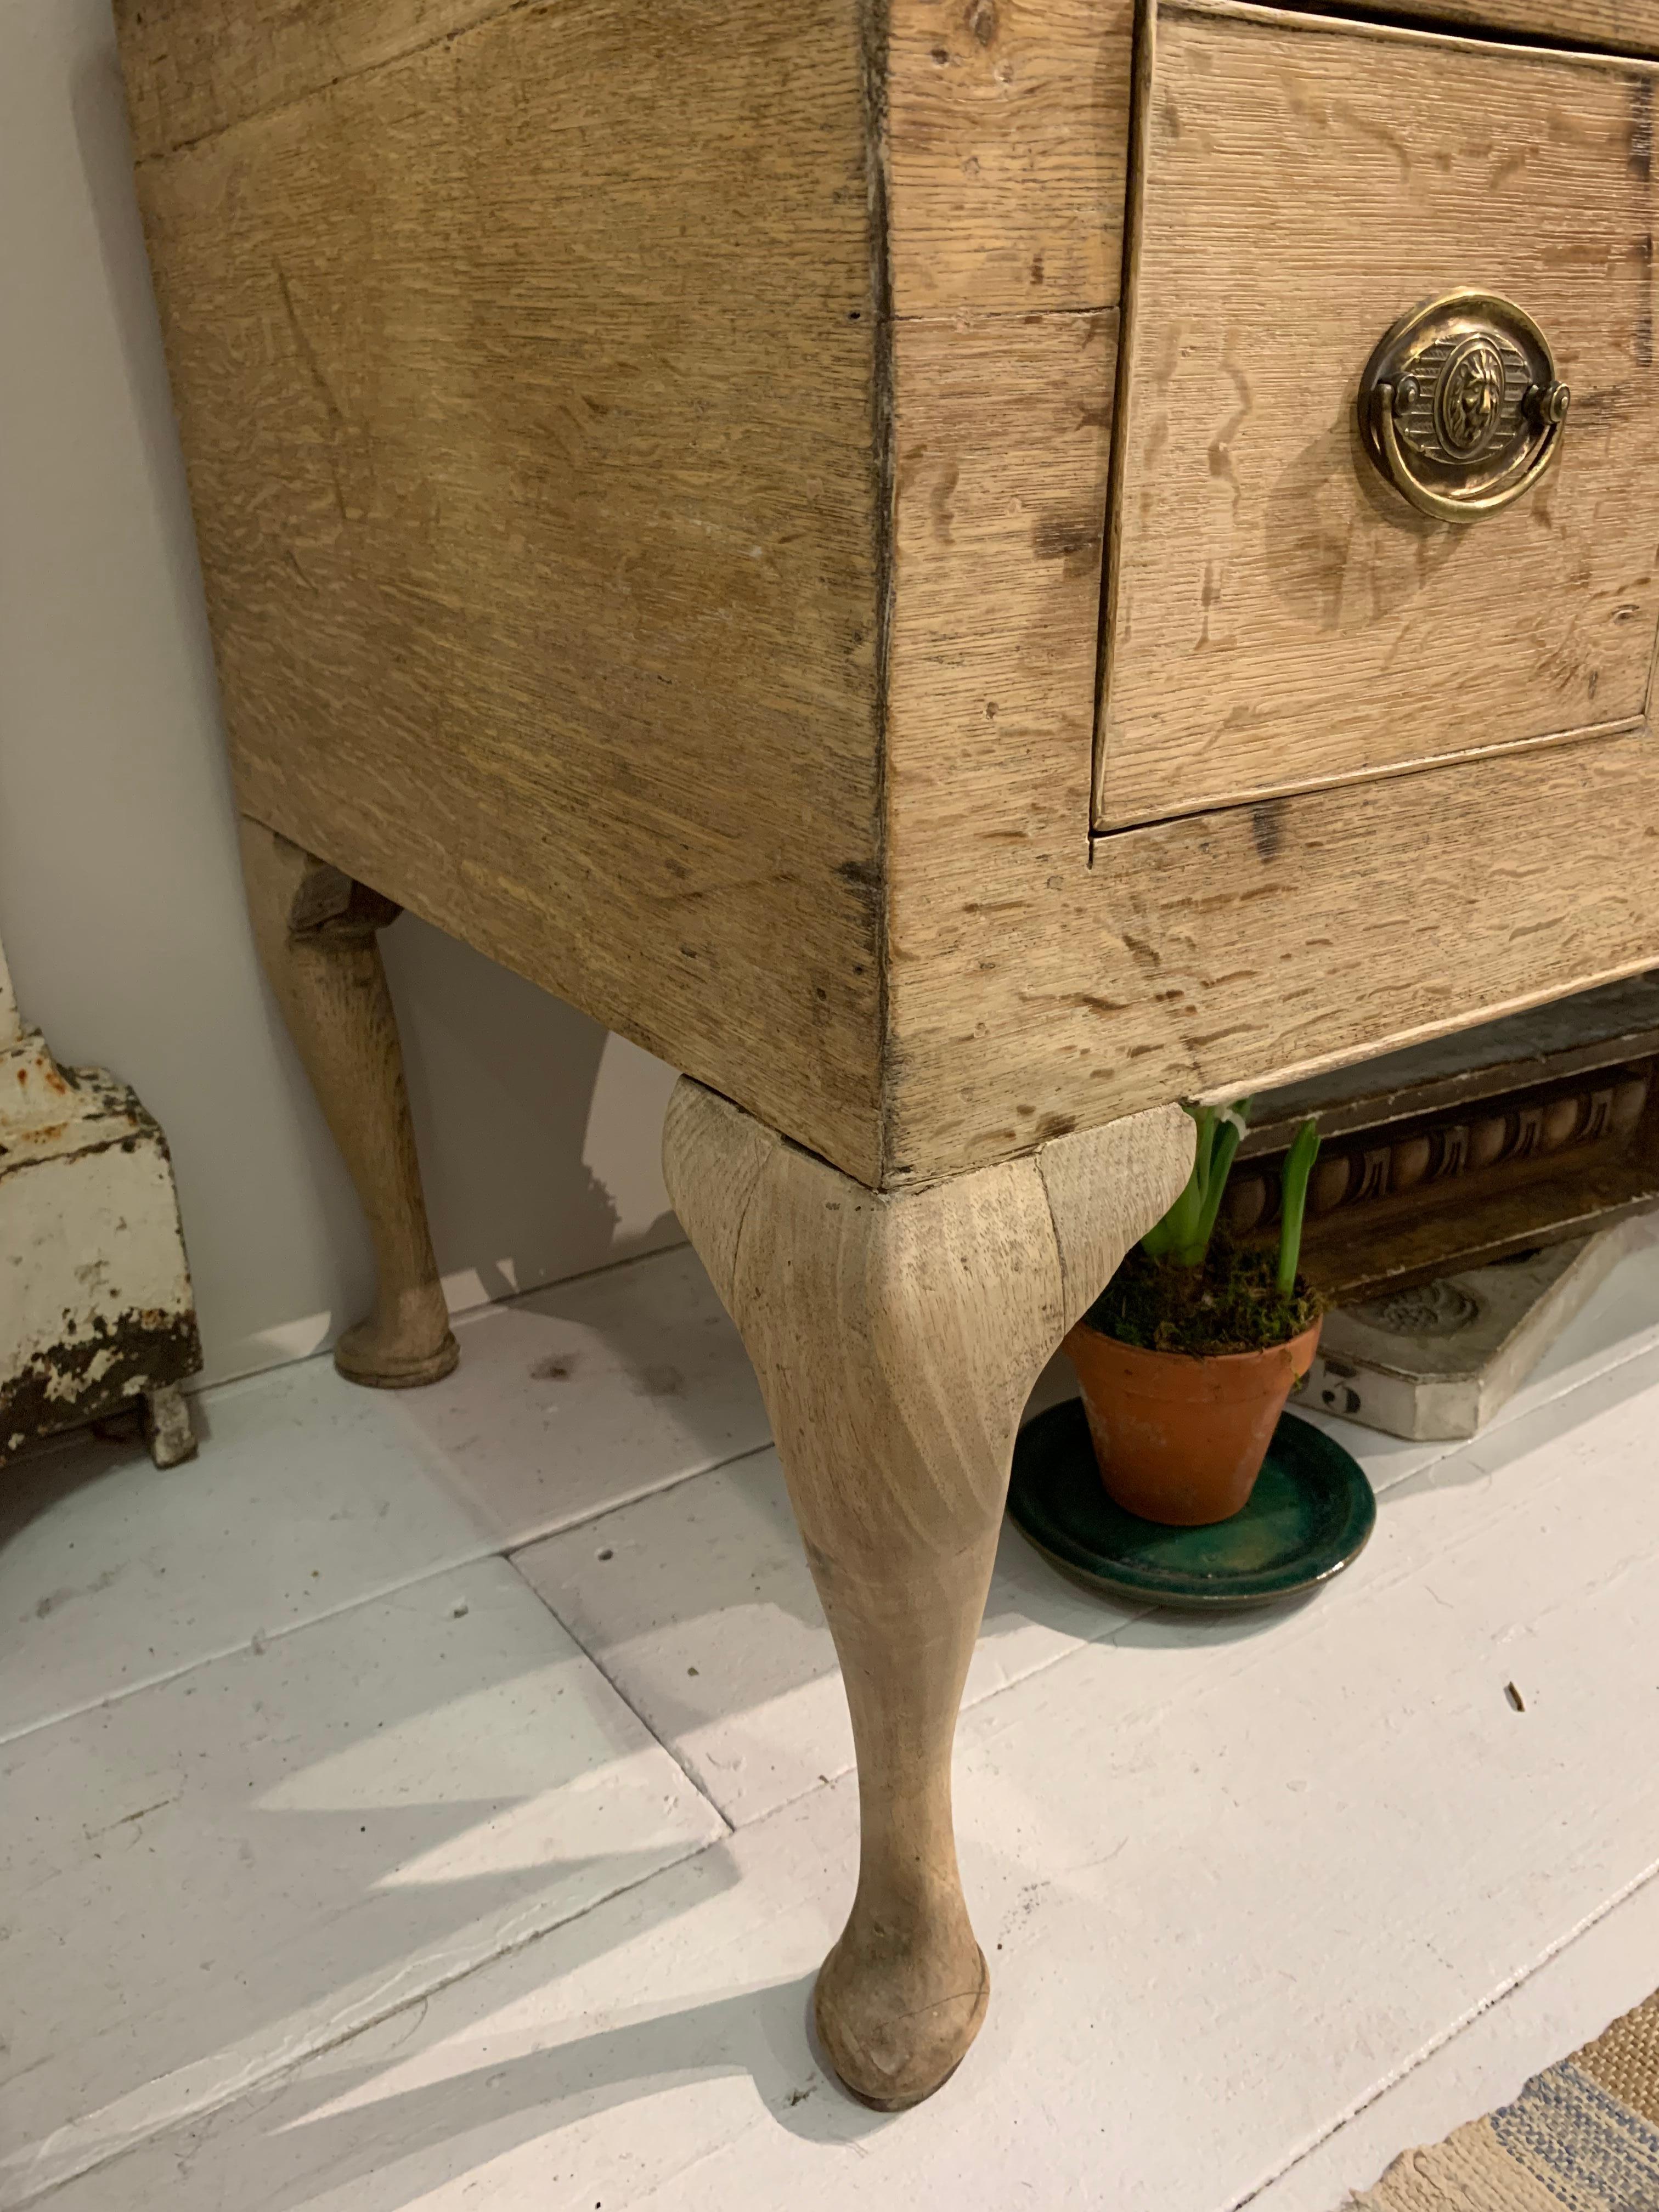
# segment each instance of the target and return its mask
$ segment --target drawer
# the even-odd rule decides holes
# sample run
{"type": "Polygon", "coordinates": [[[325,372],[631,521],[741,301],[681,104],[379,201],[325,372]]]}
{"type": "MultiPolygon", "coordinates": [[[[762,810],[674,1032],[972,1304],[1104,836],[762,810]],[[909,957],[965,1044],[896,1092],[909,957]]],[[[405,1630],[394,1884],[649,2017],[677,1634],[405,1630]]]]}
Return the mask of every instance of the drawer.
{"type": "MultiPolygon", "coordinates": [[[[1143,24],[1135,175],[1095,744],[1094,826],[1097,832],[1395,772],[1425,763],[1628,728],[1644,718],[1659,613],[1659,389],[1653,318],[1653,64],[1230,5],[1179,1],[1143,24]],[[1553,459],[1530,489],[1479,520],[1443,520],[1409,505],[1366,453],[1356,399],[1368,362],[1390,327],[1428,299],[1466,291],[1510,301],[1541,331],[1571,399],[1553,459]]],[[[1500,404],[1516,409],[1528,379],[1517,368],[1500,404]]]]}

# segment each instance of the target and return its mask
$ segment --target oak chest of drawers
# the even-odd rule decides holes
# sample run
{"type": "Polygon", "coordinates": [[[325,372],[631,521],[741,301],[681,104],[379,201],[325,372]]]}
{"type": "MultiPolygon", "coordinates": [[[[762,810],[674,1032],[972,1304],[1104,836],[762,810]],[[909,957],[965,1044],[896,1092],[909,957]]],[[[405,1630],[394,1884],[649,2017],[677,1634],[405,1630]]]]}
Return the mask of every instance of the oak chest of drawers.
{"type": "Polygon", "coordinates": [[[376,1231],[380,1301],[337,1355],[360,1381],[418,1383],[452,1364],[374,932],[404,905],[623,1031],[685,1072],[665,1141],[676,1202],[754,1355],[849,1686],[865,1806],[859,1897],[818,1988],[825,2049],[860,2095],[897,2106],[938,2087],[977,2027],[987,1986],[956,1878],[949,1802],[950,1735],[994,1552],[1014,1426],[1030,1376],[1186,1174],[1185,1098],[1236,1093],[1628,973],[1658,960],[1659,770],[1647,717],[1659,602],[1651,162],[1659,0],[1444,0],[1436,29],[1200,0],[118,0],[139,184],[195,507],[261,945],[376,1231]]]}

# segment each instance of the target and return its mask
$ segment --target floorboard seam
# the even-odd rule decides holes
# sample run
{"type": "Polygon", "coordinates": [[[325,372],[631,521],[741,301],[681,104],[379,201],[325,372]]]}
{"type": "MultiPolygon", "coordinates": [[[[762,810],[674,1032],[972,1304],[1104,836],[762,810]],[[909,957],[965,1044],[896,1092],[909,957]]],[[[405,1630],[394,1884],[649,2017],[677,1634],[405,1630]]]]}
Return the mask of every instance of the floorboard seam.
{"type": "Polygon", "coordinates": [[[1350,2124],[1446,2048],[1476,2021],[1498,2006],[1659,1875],[1659,1860],[1656,1860],[1483,1999],[1466,2011],[1290,2156],[1285,2162],[1238,2197],[1231,2199],[1219,2212],[1239,2212],[1341,2132],[1350,2124]]]}
{"type": "Polygon", "coordinates": [[[697,1845],[604,1893],[563,1917],[503,1942],[499,1948],[434,1980],[428,1988],[387,2004],[385,2009],[320,2036],[316,2043],[290,2055],[255,2080],[240,2081],[219,2096],[205,2094],[199,2102],[162,2118],[153,2127],[136,2129],[131,2136],[92,2157],[85,2165],[13,2200],[11,2212],[27,2212],[63,2189],[175,2130],[212,2117],[234,2105],[272,2091],[319,2057],[417,2007],[427,2007],[432,1999],[470,1978],[567,1929],[634,1889],[722,1845],[727,1838],[720,1836],[697,1845]]]}
{"type": "Polygon", "coordinates": [[[723,1809],[705,1790],[673,1744],[658,1734],[645,1714],[639,1709],[593,1650],[582,1639],[570,1625],[517,1568],[510,1556],[505,1562],[514,1572],[524,1587],[532,1595],[657,1745],[663,1749],[700,1800],[713,1811],[722,1824],[727,1837],[736,1834],[736,1826],[723,1809]]]}
{"type": "Polygon", "coordinates": [[[687,1484],[757,1458],[775,1448],[769,1435],[763,1443],[744,1447],[708,1464],[685,1470],[631,1495],[617,1498],[573,1520],[558,1522],[532,1534],[513,1537],[499,1554],[514,1564],[520,1554],[541,1544],[593,1527],[611,1515],[630,1510],[650,1500],[666,1496],[687,1484]]]}
{"type": "MultiPolygon", "coordinates": [[[[397,1581],[374,1589],[325,1610],[272,1630],[255,1629],[246,1638],[198,1656],[177,1667],[43,1717],[12,1729],[0,1730],[0,1747],[20,1741],[33,1733],[107,1706],[112,1706],[145,1691],[166,1686],[199,1668],[252,1649],[261,1641],[267,1644],[283,1639],[303,1630],[339,1618],[356,1609],[401,1594],[424,1581],[477,1564],[489,1558],[499,1558],[516,1570],[516,1555],[536,1545],[585,1528],[592,1528],[611,1514],[628,1510],[653,1498],[666,1495],[684,1485],[739,1464],[775,1448],[770,1437],[765,1443],[735,1452],[726,1457],[669,1479],[660,1486],[641,1492],[636,1497],[609,1502],[595,1512],[548,1528],[537,1535],[482,1542],[479,1549],[417,1571],[397,1581]]],[[[1618,1370],[1621,1367],[1659,1348],[1659,1344],[1650,1341],[1638,1345],[1619,1358],[1595,1369],[1541,1401],[1519,1419],[1528,1419],[1618,1370]]],[[[1449,1442],[1443,1453],[1390,1480],[1373,1486],[1379,1498],[1405,1482],[1418,1480],[1460,1451],[1499,1431],[1509,1424],[1498,1421],[1473,1437],[1449,1442]]],[[[659,1255],[653,1252],[612,1263],[593,1273],[609,1273],[627,1267],[642,1264],[659,1255]]],[[[1033,1675],[1049,1667],[1062,1662],[1068,1654],[1060,1654],[1030,1671],[1033,1675]]],[[[507,1305],[538,1293],[530,1291],[489,1304],[507,1305]]],[[[974,1703],[982,1703],[1011,1684],[1004,1684],[974,1703]]],[[[550,1606],[547,1609],[568,1633],[572,1632],[550,1606]]],[[[606,1671],[583,1645],[584,1651],[603,1674],[606,1671]]],[[[687,1778],[706,1799],[708,1795],[688,1772],[687,1778]]],[[[213,1389],[237,1387],[232,1383],[215,1383],[213,1389]]],[[[238,1380],[250,1382],[258,1380],[258,1374],[238,1380]]],[[[471,1310],[481,1313],[490,1309],[487,1305],[471,1310]]],[[[1016,1680],[1030,1680],[1031,1675],[1021,1675],[1016,1680]]],[[[611,1681],[619,1696],[623,1694],[617,1683],[611,1681]]],[[[519,1578],[531,1587],[520,1571],[519,1578]]],[[[723,1820],[727,1816],[716,1806],[723,1820]]],[[[1089,1643],[1103,1640],[1092,1637],[1089,1643]]]]}
{"type": "MultiPolygon", "coordinates": [[[[708,1465],[690,1469],[632,1498],[609,1503],[597,1512],[526,1538],[481,1539],[478,1550],[462,1553],[295,1621],[271,1629],[258,1628],[236,1641],[204,1652],[173,1668],[9,1729],[0,1729],[0,1749],[46,1729],[104,1708],[115,1706],[145,1691],[163,1686],[199,1669],[246,1651],[259,1649],[417,1587],[421,1583],[495,1559],[514,1568],[520,1581],[527,1580],[516,1567],[515,1554],[556,1536],[567,1534],[623,1510],[771,1449],[770,1440],[708,1465]]],[[[534,1592],[550,1614],[553,1610],[534,1592]]]]}
{"type": "Polygon", "coordinates": [[[238,1640],[203,1653],[174,1667],[0,1734],[0,1747],[21,1741],[32,1734],[97,1711],[117,1706],[149,1690],[164,1686],[196,1671],[246,1652],[257,1652],[306,1630],[341,1618],[352,1612],[398,1595],[424,1583],[503,1555],[486,1544],[476,1552],[465,1553],[362,1594],[299,1620],[270,1629],[257,1628],[238,1640]]]}

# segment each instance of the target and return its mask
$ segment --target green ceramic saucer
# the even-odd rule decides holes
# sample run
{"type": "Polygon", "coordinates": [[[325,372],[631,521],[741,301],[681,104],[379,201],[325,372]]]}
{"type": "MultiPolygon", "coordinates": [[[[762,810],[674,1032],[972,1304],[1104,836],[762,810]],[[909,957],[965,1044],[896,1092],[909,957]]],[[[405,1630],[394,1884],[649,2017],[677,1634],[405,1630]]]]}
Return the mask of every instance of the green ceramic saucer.
{"type": "Polygon", "coordinates": [[[1375,1494],[1357,1461],[1322,1431],[1288,1413],[1282,1416],[1249,1504],[1226,1522],[1195,1528],[1170,1528],[1142,1520],[1113,1504],[1102,1486],[1081,1402],[1074,1399],[1045,1412],[1019,1432],[1014,1455],[1007,1510],[1026,1537],[1065,1572],[1119,1600],[1209,1612],[1262,1605],[1307,1591],[1335,1575],[1358,1555],[1371,1534],[1376,1516],[1375,1494]]]}

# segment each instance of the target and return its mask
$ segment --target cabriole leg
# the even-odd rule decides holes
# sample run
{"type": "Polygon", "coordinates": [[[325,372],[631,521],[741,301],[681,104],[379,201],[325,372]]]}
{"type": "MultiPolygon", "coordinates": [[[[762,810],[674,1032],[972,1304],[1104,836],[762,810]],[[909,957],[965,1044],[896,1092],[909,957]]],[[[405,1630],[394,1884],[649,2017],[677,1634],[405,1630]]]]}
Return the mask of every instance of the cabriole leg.
{"type": "Polygon", "coordinates": [[[842,1663],[858,1758],[862,1834],[858,1886],[848,1923],[822,1967],[814,2002],[821,2040],[837,2073],[854,2094],[885,2110],[926,2098],[954,2071],[984,2017],[989,1980],[961,1892],[952,1827],[950,1756],[959,1702],[990,1579],[1018,1418],[1035,1376],[1127,1250],[1176,1196],[1191,1167],[1192,1124],[1175,1107],[1138,1115],[915,1194],[880,1195],[801,1151],[714,1094],[682,1079],[665,1127],[665,1171],[680,1218],[742,1334],[759,1376],[810,1564],[842,1663]]]}
{"type": "Polygon", "coordinates": [[[398,915],[398,907],[252,819],[242,817],[242,853],[250,908],[263,964],[367,1215],[378,1267],[374,1309],[340,1338],[333,1357],[339,1373],[356,1382],[388,1389],[434,1382],[454,1369],[459,1356],[434,1255],[419,1175],[396,1024],[377,941],[377,932],[398,915]]]}

